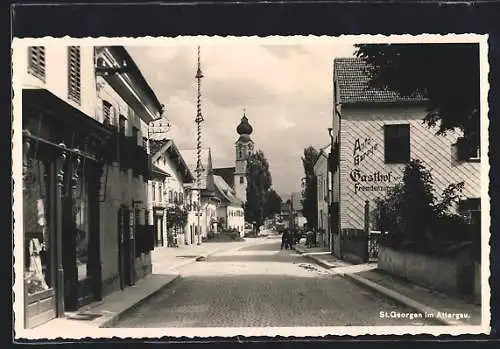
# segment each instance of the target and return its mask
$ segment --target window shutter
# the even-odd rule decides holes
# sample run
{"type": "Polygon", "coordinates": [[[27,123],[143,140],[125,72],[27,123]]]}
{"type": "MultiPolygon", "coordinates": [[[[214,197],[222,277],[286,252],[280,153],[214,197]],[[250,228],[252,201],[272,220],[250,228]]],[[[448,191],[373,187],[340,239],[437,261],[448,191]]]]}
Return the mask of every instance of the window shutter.
{"type": "Polygon", "coordinates": [[[28,69],[29,73],[45,81],[45,46],[30,46],[28,50],[28,69]]]}
{"type": "Polygon", "coordinates": [[[81,93],[81,72],[80,51],[80,47],[76,46],[70,46],[68,53],[68,89],[68,98],[75,102],[80,103],[81,93]]]}
{"type": "Polygon", "coordinates": [[[103,100],[103,123],[110,125],[111,125],[111,107],[112,109],[111,103],[105,100],[103,100]]]}

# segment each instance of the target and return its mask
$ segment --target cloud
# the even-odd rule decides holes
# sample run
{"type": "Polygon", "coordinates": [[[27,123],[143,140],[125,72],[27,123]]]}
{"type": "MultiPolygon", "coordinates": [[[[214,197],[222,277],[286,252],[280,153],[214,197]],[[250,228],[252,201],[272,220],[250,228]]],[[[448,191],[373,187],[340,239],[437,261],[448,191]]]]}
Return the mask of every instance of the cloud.
{"type": "MultiPolygon", "coordinates": [[[[214,166],[234,166],[236,131],[245,107],[254,131],[252,136],[257,148],[263,150],[269,161],[274,187],[280,194],[300,191],[300,178],[304,176],[301,159],[304,148],[310,145],[318,147],[328,144],[329,140],[327,129],[331,124],[332,106],[332,80],[333,58],[338,57],[352,56],[354,49],[352,44],[338,41],[289,43],[283,44],[249,41],[221,41],[203,43],[201,50],[201,60],[204,77],[202,81],[202,109],[205,120],[202,124],[202,145],[211,148],[214,166]]],[[[169,135],[180,148],[194,148],[196,144],[196,83],[195,78],[197,59],[195,45],[184,44],[127,48],[161,102],[166,105],[168,117],[172,125],[169,135]]]]}

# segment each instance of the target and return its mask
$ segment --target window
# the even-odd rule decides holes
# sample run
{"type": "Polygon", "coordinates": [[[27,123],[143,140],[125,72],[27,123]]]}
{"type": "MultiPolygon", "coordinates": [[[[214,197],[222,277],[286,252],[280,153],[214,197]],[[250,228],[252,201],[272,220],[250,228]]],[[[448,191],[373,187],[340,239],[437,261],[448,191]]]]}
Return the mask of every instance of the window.
{"type": "Polygon", "coordinates": [[[179,193],[179,200],[181,204],[184,202],[183,193],[179,193]]]}
{"type": "Polygon", "coordinates": [[[384,143],[385,163],[395,163],[393,164],[402,163],[406,163],[410,161],[410,124],[394,124],[392,125],[384,125],[384,143]]]}
{"type": "Polygon", "coordinates": [[[173,199],[173,194],[172,190],[169,190],[169,203],[172,203],[173,199]]]}
{"type": "Polygon", "coordinates": [[[132,135],[133,137],[136,141],[137,143],[139,139],[139,132],[138,128],[134,127],[132,129],[132,135]]]}
{"type": "Polygon", "coordinates": [[[467,138],[462,137],[457,139],[456,145],[457,149],[457,159],[460,161],[470,161],[479,160],[480,158],[480,148],[481,147],[472,145],[467,139],[467,138]]]}
{"type": "Polygon", "coordinates": [[[479,225],[481,220],[481,203],[480,198],[468,198],[470,199],[463,200],[459,202],[459,211],[466,219],[469,224],[479,225]]]}
{"type": "Polygon", "coordinates": [[[244,176],[240,176],[240,184],[244,184],[244,176]]]}
{"type": "Polygon", "coordinates": [[[158,188],[159,192],[159,201],[162,202],[163,200],[162,184],[160,183],[158,188]]]}
{"type": "Polygon", "coordinates": [[[30,46],[28,49],[28,72],[43,81],[45,81],[45,46],[30,46]]]}
{"type": "Polygon", "coordinates": [[[156,201],[156,184],[154,183],[152,183],[152,200],[153,202],[156,201]]]}
{"type": "Polygon", "coordinates": [[[111,103],[105,100],[103,100],[103,123],[107,125],[110,125],[111,123],[111,103]]]}
{"type": "Polygon", "coordinates": [[[119,118],[119,132],[123,135],[125,135],[126,131],[126,118],[122,115],[120,113],[119,118]]]}
{"type": "Polygon", "coordinates": [[[79,104],[81,96],[81,76],[80,53],[80,47],[76,46],[70,46],[68,52],[68,98],[79,104]]]}

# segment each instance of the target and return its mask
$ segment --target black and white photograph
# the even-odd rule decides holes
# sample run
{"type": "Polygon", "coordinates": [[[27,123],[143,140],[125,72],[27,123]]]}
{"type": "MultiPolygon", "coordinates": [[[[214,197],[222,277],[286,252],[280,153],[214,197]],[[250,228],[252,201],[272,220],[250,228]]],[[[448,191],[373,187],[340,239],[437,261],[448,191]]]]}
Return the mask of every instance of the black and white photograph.
{"type": "Polygon", "coordinates": [[[14,269],[13,291],[16,337],[32,339],[124,338],[264,336],[306,336],[384,334],[488,334],[490,330],[490,245],[488,130],[488,35],[449,35],[217,37],[193,36],[170,38],[50,38],[14,39],[12,43],[13,87],[14,269]]]}

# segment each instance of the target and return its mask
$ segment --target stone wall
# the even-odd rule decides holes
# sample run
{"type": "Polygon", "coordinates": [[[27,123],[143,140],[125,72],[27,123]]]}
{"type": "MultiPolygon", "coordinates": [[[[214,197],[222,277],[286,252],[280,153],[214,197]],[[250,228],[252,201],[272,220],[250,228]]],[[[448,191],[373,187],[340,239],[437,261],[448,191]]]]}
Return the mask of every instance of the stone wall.
{"type": "Polygon", "coordinates": [[[469,256],[468,248],[464,248],[451,255],[442,256],[418,253],[407,251],[398,250],[385,246],[380,246],[378,260],[378,268],[388,273],[401,277],[421,286],[434,290],[453,295],[459,295],[472,294],[474,291],[474,274],[473,263],[469,256]]]}

